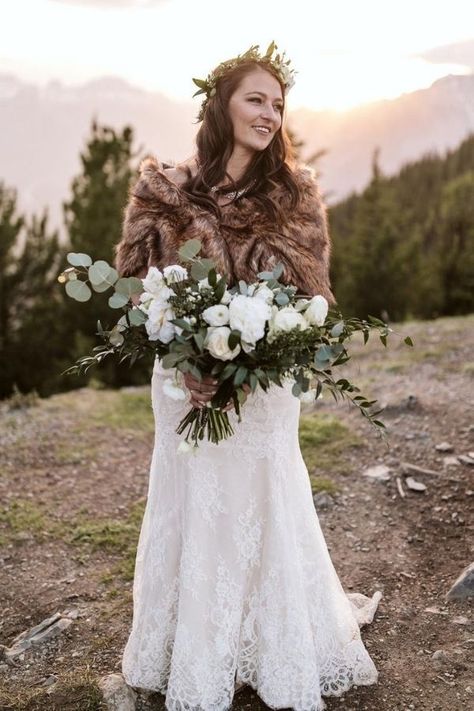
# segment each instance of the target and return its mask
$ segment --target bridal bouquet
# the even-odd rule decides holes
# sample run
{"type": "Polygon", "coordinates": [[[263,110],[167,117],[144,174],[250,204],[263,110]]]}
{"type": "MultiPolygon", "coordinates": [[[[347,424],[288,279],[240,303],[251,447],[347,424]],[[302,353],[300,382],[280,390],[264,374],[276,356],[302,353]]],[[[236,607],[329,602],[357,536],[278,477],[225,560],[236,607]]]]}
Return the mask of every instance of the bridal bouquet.
{"type": "MultiPolygon", "coordinates": [[[[225,276],[218,274],[211,259],[197,258],[202,244],[197,239],[187,240],[179,252],[181,261],[190,263],[189,269],[179,265],[170,265],[161,270],[152,266],[144,279],[119,277],[115,269],[103,260],[93,262],[88,254],[69,253],[67,257],[70,266],[57,277],[65,286],[67,294],[78,301],[88,301],[94,290],[102,293],[113,287],[114,292],[108,299],[109,306],[122,312],[116,324],[106,331],[98,321],[98,333],[104,342],[65,372],[80,373],[111,355],[133,363],[148,353],[159,358],[163,367],[172,371],[173,377],[165,381],[164,392],[174,399],[185,399],[186,393],[181,387],[184,373],[189,372],[200,381],[207,374],[218,380],[217,391],[205,408],[192,407],[178,425],[176,432],[180,434],[186,430],[184,449],[188,448],[190,437],[195,447],[206,436],[216,444],[234,433],[227,414],[222,408],[232,399],[240,423],[241,406],[246,397],[243,385],[247,384],[253,393],[259,386],[266,392],[272,383],[282,387],[284,378],[293,380],[292,394],[305,402],[316,401],[324,387],[336,398],[347,398],[381,432],[384,426],[372,409],[374,403],[362,395],[359,388],[344,378],[335,379],[332,370],[350,360],[346,342],[355,331],[362,331],[365,344],[372,330],[377,330],[384,346],[391,330],[385,322],[369,316],[366,321],[354,318],[344,319],[340,312],[329,310],[327,300],[321,294],[308,298],[296,297],[297,287],[278,282],[284,267],[280,262],[272,271],[258,273],[259,280],[250,284],[242,281],[228,290],[225,276]]],[[[408,336],[404,342],[413,345],[408,336]]]]}

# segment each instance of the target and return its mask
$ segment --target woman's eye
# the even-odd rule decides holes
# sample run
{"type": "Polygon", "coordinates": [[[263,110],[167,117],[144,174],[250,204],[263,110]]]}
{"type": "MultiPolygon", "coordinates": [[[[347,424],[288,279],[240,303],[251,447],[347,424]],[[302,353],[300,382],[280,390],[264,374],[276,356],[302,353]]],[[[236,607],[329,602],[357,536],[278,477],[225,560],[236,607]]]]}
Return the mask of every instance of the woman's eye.
{"type": "MultiPolygon", "coordinates": [[[[262,100],[258,97],[252,97],[252,98],[248,100],[252,101],[256,101],[260,102],[262,100]]],[[[283,106],[281,105],[277,105],[275,108],[281,113],[283,109],[283,106]]]]}

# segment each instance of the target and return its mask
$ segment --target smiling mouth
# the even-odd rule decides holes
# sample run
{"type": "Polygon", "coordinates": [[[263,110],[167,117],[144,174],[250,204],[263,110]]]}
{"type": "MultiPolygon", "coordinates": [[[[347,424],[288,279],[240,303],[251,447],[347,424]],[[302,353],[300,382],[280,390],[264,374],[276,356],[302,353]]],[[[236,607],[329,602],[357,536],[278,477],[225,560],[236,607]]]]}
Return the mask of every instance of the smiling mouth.
{"type": "Polygon", "coordinates": [[[261,127],[253,126],[252,127],[255,131],[261,135],[270,135],[271,131],[271,130],[265,127],[261,127]]]}

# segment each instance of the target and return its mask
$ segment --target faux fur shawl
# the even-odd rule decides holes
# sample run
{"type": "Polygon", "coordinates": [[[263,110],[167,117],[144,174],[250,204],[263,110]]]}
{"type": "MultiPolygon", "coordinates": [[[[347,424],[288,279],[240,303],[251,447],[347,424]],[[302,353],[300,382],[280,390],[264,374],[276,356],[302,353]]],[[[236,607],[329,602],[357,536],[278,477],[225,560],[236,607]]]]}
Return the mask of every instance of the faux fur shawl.
{"type": "Polygon", "coordinates": [[[223,208],[221,221],[212,211],[194,203],[164,171],[164,164],[153,156],[142,159],[137,180],[130,190],[129,200],[124,210],[122,238],[116,246],[115,265],[121,276],[137,275],[153,265],[163,269],[165,265],[181,263],[177,250],[187,239],[198,238],[202,244],[200,255],[214,260],[217,271],[227,276],[229,288],[240,280],[255,281],[259,271],[271,270],[280,260],[285,267],[279,281],[298,286],[298,294],[310,296],[321,293],[333,306],[336,302],[331,290],[329,277],[330,241],[328,231],[326,210],[312,169],[302,165],[296,167],[294,176],[302,190],[303,198],[295,211],[289,209],[289,195],[282,184],[274,189],[272,195],[284,209],[286,217],[283,223],[277,223],[264,213],[262,207],[255,198],[243,196],[223,208]]]}

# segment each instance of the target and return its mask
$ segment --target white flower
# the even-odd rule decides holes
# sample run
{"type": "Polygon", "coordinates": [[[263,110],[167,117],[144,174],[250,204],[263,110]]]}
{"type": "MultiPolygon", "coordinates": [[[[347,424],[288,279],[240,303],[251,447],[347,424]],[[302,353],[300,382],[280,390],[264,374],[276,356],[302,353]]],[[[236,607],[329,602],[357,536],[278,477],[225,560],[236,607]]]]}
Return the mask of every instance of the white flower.
{"type": "MultiPolygon", "coordinates": [[[[213,289],[213,288],[209,283],[207,276],[206,278],[199,280],[198,281],[198,289],[201,290],[204,288],[209,289],[213,289]]],[[[216,273],[217,280],[221,279],[221,275],[220,273],[216,273]]]]}
{"type": "Polygon", "coordinates": [[[186,395],[185,391],[179,386],[175,379],[169,378],[163,381],[163,391],[167,396],[176,401],[185,399],[186,395]]]}
{"type": "Polygon", "coordinates": [[[186,269],[179,265],[169,265],[164,268],[163,273],[164,277],[166,278],[168,283],[178,282],[184,280],[188,278],[188,273],[186,269]]]}
{"type": "Polygon", "coordinates": [[[227,326],[222,326],[218,327],[209,327],[204,344],[205,346],[213,356],[221,360],[230,360],[237,356],[241,349],[239,344],[231,351],[228,345],[228,339],[231,332],[227,326]]]}
{"type": "Polygon", "coordinates": [[[243,340],[250,344],[255,344],[257,340],[263,338],[264,334],[265,323],[271,317],[271,307],[262,299],[239,294],[235,296],[230,303],[229,308],[229,319],[231,329],[235,329],[241,332],[242,341],[243,340]]]}
{"type": "Polygon", "coordinates": [[[232,297],[232,296],[229,290],[226,289],[220,301],[220,303],[225,304],[227,304],[231,301],[232,297]]]}
{"type": "Polygon", "coordinates": [[[258,287],[254,294],[255,297],[263,299],[266,303],[271,304],[273,303],[274,293],[266,284],[262,284],[262,285],[258,287]]]}
{"type": "Polygon", "coordinates": [[[144,289],[148,292],[154,295],[158,293],[164,285],[163,275],[161,271],[156,267],[152,266],[148,270],[146,277],[142,281],[144,289]]]}
{"type": "Polygon", "coordinates": [[[308,328],[308,323],[303,315],[297,311],[293,306],[287,306],[280,308],[273,306],[272,309],[272,315],[270,321],[268,338],[270,343],[278,333],[291,331],[291,330],[299,328],[300,330],[304,330],[308,328]]]}
{"type": "Polygon", "coordinates": [[[222,304],[218,304],[213,306],[209,307],[202,312],[202,316],[207,323],[212,326],[223,326],[229,322],[229,310],[227,306],[222,304]]]}
{"type": "Polygon", "coordinates": [[[182,441],[181,441],[177,449],[177,453],[180,454],[189,454],[196,455],[197,453],[198,446],[196,445],[192,445],[184,440],[182,441]]]}
{"type": "MultiPolygon", "coordinates": [[[[306,392],[301,392],[298,396],[301,402],[306,403],[311,403],[315,401],[316,390],[315,388],[311,388],[306,392]]],[[[321,393],[318,397],[318,400],[321,396],[321,393]]]]}
{"type": "Polygon", "coordinates": [[[174,338],[175,332],[175,326],[169,322],[175,318],[175,314],[173,309],[169,307],[169,304],[158,299],[153,299],[150,304],[148,310],[148,319],[144,324],[150,340],[159,340],[164,343],[168,343],[174,338]]]}
{"type": "Polygon", "coordinates": [[[316,295],[311,300],[304,313],[304,315],[308,322],[313,325],[322,326],[326,318],[328,311],[328,301],[321,295],[316,295]]]}

